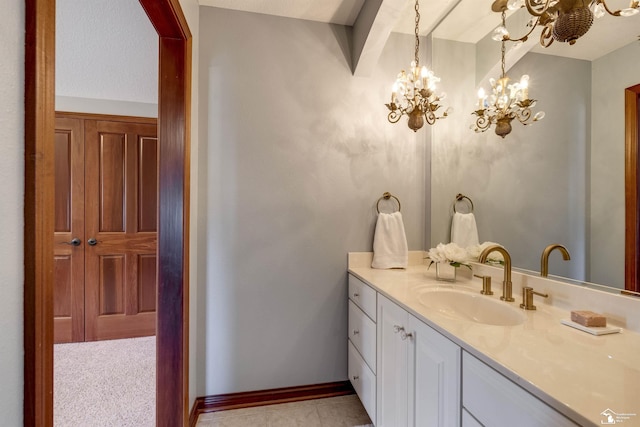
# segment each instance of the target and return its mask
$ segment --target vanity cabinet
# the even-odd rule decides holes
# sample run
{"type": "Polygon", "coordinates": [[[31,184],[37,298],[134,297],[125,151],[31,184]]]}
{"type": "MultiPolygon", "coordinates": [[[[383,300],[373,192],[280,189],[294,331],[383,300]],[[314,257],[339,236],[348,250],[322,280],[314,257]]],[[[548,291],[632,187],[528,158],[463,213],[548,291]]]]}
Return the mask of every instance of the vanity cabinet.
{"type": "Polygon", "coordinates": [[[376,307],[377,292],[354,276],[349,275],[349,299],[348,303],[349,309],[348,324],[348,373],[349,379],[371,419],[375,425],[376,409],[376,307]]]}
{"type": "Polygon", "coordinates": [[[460,347],[382,295],[378,295],[377,334],[377,427],[387,427],[406,426],[410,427],[431,426],[460,426],[460,347]]]}
{"type": "Polygon", "coordinates": [[[516,425],[520,427],[574,427],[578,425],[496,371],[467,352],[463,352],[462,368],[463,372],[463,418],[462,427],[472,427],[480,425],[489,426],[509,426],[516,425]]]}

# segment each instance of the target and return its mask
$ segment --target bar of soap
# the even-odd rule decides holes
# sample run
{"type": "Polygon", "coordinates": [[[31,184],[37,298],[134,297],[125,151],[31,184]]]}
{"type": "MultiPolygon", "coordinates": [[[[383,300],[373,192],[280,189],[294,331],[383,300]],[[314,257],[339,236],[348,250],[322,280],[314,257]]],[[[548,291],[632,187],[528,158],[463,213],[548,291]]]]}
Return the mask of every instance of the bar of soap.
{"type": "Polygon", "coordinates": [[[606,327],[606,317],[600,314],[590,311],[582,310],[584,311],[571,311],[571,320],[581,325],[591,327],[606,327]]]}

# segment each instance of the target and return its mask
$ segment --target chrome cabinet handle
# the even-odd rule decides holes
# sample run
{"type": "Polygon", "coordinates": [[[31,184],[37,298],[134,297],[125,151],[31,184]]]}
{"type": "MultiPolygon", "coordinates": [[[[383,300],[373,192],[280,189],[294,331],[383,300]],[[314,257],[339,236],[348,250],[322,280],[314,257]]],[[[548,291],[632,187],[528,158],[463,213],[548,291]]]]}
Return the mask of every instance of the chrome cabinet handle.
{"type": "Polygon", "coordinates": [[[90,246],[94,246],[98,244],[98,241],[94,238],[89,238],[87,242],[90,246]]]}
{"type": "Polygon", "coordinates": [[[79,246],[81,244],[81,240],[78,238],[74,238],[69,242],[64,242],[62,243],[68,244],[74,246],[79,246]]]}
{"type": "Polygon", "coordinates": [[[359,330],[355,329],[353,331],[353,335],[357,335],[359,334],[359,330]]]}

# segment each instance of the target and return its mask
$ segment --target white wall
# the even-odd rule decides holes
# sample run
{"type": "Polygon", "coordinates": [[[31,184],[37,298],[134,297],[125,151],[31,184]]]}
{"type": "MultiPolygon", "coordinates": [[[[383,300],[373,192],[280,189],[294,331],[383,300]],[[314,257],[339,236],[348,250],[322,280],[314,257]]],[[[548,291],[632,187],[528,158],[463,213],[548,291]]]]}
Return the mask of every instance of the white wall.
{"type": "Polygon", "coordinates": [[[157,118],[158,60],[158,36],[138,1],[134,0],[95,0],[79,2],[75,0],[56,0],[56,110],[102,114],[127,115],[157,118]]]}
{"type": "Polygon", "coordinates": [[[640,61],[640,47],[637,41],[598,59],[592,63],[592,106],[593,110],[591,128],[592,135],[591,148],[591,204],[591,278],[593,282],[624,288],[624,257],[625,209],[624,186],[625,133],[624,110],[624,89],[640,83],[638,68],[640,61]]]}
{"type": "Polygon", "coordinates": [[[451,88],[446,89],[457,114],[434,128],[432,155],[432,174],[431,245],[449,241],[453,201],[457,193],[463,193],[473,199],[480,241],[500,242],[510,251],[514,266],[539,271],[540,256],[545,246],[552,243],[565,243],[572,255],[572,262],[566,263],[557,253],[550,259],[550,273],[584,279],[586,267],[588,244],[586,238],[589,123],[590,115],[590,66],[589,62],[529,53],[506,73],[515,80],[525,73],[531,75],[530,96],[539,100],[533,111],[546,111],[544,120],[531,126],[523,126],[516,120],[512,121],[513,131],[503,139],[494,134],[494,127],[478,135],[468,128],[476,116],[472,115],[477,89],[475,82],[475,45],[466,44],[436,39],[434,43],[434,67],[451,88]],[[570,76],[569,80],[557,77],[570,76]]]}
{"type": "Polygon", "coordinates": [[[0,301],[0,331],[2,331],[2,343],[0,349],[0,417],[4,426],[22,426],[23,376],[23,212],[24,172],[24,33],[25,5],[21,0],[8,0],[3,2],[2,12],[0,16],[0,58],[0,97],[2,101],[0,109],[0,188],[2,199],[0,206],[0,234],[3,243],[0,247],[0,287],[2,294],[0,301]]]}
{"type": "Polygon", "coordinates": [[[426,133],[413,134],[404,123],[393,125],[386,122],[386,107],[392,82],[400,69],[407,67],[412,55],[413,37],[392,35],[372,78],[355,78],[349,72],[346,27],[203,7],[200,14],[200,169],[207,176],[200,203],[207,205],[200,232],[206,237],[206,290],[199,294],[198,310],[206,314],[206,323],[200,332],[206,340],[205,358],[198,367],[198,375],[206,380],[197,394],[206,395],[345,380],[347,376],[346,344],[347,328],[346,252],[371,250],[376,201],[385,190],[396,194],[403,203],[403,213],[410,250],[423,248],[424,204],[428,195],[424,174],[426,133]]]}

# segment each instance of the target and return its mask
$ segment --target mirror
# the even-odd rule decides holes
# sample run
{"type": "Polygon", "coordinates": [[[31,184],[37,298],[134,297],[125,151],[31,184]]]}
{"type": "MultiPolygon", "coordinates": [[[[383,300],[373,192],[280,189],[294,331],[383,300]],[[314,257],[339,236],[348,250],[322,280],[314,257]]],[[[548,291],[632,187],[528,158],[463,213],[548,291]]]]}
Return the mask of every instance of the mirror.
{"type": "MultiPolygon", "coordinates": [[[[624,124],[624,89],[639,83],[640,45],[638,34],[640,15],[625,18],[607,16],[595,20],[589,32],[572,46],[557,42],[545,49],[538,44],[540,29],[535,29],[529,42],[519,47],[507,46],[507,66],[516,62],[506,73],[514,81],[526,74],[530,75],[529,96],[538,100],[533,112],[544,110],[547,117],[531,126],[523,126],[514,119],[512,132],[503,139],[494,133],[494,127],[483,133],[475,133],[468,127],[475,122],[473,113],[479,86],[489,90],[488,77],[499,78],[500,43],[491,40],[491,32],[499,25],[500,14],[479,14],[477,4],[462,0],[432,34],[433,71],[442,79],[439,87],[447,93],[449,104],[455,108],[454,114],[432,126],[431,175],[431,245],[449,241],[455,194],[462,193],[473,200],[480,241],[497,241],[509,249],[515,267],[539,272],[541,252],[550,243],[561,243],[570,250],[571,261],[563,261],[560,253],[552,252],[549,264],[549,274],[584,282],[593,282],[624,290],[625,191],[624,186],[625,137],[624,124]]],[[[524,34],[528,14],[522,9],[508,17],[507,27],[513,35],[524,34]]],[[[482,10],[490,10],[491,2],[482,1],[482,10]]],[[[612,7],[627,7],[619,1],[612,7]]]]}

